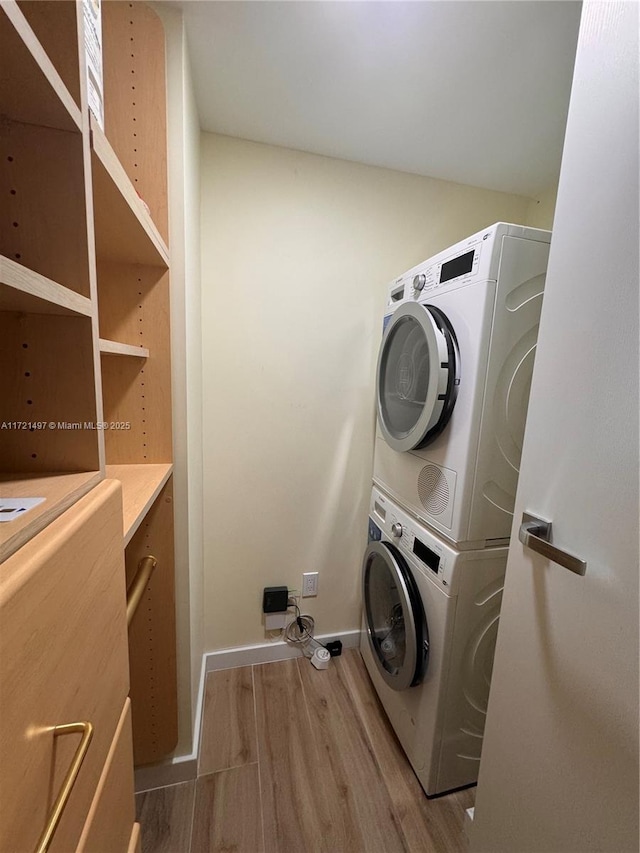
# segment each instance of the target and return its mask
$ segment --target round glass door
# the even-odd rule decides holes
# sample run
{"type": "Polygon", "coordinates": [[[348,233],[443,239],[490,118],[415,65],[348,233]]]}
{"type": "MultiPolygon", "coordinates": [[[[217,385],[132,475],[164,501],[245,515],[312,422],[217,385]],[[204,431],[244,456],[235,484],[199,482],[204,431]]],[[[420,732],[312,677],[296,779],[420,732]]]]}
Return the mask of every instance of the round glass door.
{"type": "Polygon", "coordinates": [[[388,444],[397,451],[406,451],[426,446],[440,434],[450,419],[455,403],[459,378],[459,353],[454,330],[445,315],[434,306],[407,302],[394,313],[383,338],[379,354],[377,374],[377,409],[380,428],[388,444]]]}
{"type": "Polygon", "coordinates": [[[379,671],[386,683],[396,690],[403,690],[420,682],[425,674],[428,658],[428,631],[421,599],[410,570],[400,552],[387,542],[371,542],[365,553],[363,565],[363,600],[369,644],[379,671]]]}

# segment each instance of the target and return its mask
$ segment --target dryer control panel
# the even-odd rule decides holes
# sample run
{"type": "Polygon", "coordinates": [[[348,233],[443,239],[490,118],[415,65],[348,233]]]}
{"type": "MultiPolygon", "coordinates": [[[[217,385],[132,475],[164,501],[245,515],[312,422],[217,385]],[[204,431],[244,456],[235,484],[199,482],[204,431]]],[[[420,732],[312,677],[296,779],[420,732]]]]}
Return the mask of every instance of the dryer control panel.
{"type": "Polygon", "coordinates": [[[550,241],[551,232],[507,223],[496,223],[459,242],[435,255],[409,270],[389,285],[385,314],[390,314],[402,303],[408,301],[425,301],[436,292],[451,290],[476,282],[497,279],[501,246],[503,237],[512,236],[546,242],[550,241]]]}

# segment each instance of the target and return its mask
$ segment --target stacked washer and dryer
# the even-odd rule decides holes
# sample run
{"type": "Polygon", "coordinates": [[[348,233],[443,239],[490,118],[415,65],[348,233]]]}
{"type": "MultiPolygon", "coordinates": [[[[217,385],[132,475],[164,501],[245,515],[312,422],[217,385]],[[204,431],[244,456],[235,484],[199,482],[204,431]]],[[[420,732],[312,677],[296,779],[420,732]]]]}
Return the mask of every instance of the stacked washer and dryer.
{"type": "Polygon", "coordinates": [[[363,562],[363,625],[360,649],[374,686],[399,739],[428,797],[476,782],[478,772],[501,599],[549,249],[550,232],[499,222],[409,270],[389,286],[376,381],[378,426],[375,440],[374,483],[370,504],[368,545],[363,562]]]}

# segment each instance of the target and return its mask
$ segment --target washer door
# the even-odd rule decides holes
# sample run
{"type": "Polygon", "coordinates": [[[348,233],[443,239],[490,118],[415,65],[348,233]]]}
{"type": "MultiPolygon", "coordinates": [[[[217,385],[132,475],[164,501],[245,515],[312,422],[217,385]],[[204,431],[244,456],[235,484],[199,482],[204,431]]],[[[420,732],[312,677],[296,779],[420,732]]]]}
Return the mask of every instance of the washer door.
{"type": "Polygon", "coordinates": [[[371,542],[365,553],[363,565],[363,597],[366,626],[370,648],[379,671],[386,683],[395,690],[404,690],[421,682],[427,669],[429,645],[427,624],[420,595],[408,565],[398,550],[388,542],[371,542]]]}
{"type": "Polygon", "coordinates": [[[456,400],[459,381],[459,351],[453,327],[444,313],[434,306],[408,302],[395,312],[385,332],[379,353],[377,373],[377,411],[380,428],[388,444],[396,451],[408,451],[426,446],[442,432],[451,417],[456,400]]]}

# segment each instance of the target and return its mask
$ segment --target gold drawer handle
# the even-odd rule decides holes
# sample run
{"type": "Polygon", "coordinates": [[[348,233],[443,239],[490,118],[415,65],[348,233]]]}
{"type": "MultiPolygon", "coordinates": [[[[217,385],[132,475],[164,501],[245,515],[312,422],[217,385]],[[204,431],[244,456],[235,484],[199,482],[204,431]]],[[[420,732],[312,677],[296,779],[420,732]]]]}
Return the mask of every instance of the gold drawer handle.
{"type": "Polygon", "coordinates": [[[127,604],[126,608],[127,618],[127,626],[130,626],[138,606],[141,600],[152,573],[157,564],[157,560],[153,555],[148,555],[140,560],[136,574],[127,595],[127,604]]]}
{"type": "Polygon", "coordinates": [[[36,853],[45,853],[48,849],[73,789],[93,735],[93,726],[89,721],[78,722],[56,726],[52,729],[54,737],[70,734],[82,734],[81,740],[77,748],[72,762],[64,779],[59,793],[53,806],[45,827],[36,847],[36,853]]]}

